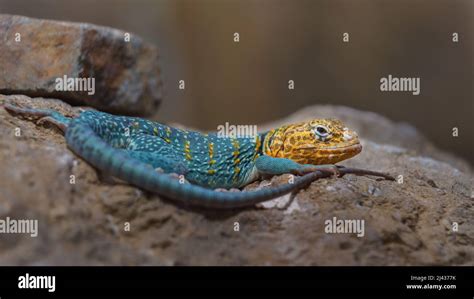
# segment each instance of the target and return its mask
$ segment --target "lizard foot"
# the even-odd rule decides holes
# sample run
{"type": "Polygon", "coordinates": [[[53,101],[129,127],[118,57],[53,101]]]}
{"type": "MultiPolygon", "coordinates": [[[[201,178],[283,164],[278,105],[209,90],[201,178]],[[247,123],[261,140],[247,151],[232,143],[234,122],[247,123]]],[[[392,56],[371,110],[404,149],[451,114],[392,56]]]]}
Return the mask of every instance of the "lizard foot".
{"type": "Polygon", "coordinates": [[[322,172],[324,175],[329,176],[339,177],[342,176],[340,170],[340,169],[344,169],[342,168],[333,164],[326,164],[322,165],[306,165],[300,169],[299,168],[296,172],[297,175],[302,176],[309,173],[313,172],[318,171],[322,172]]]}
{"type": "Polygon", "coordinates": [[[186,180],[184,176],[185,175],[181,175],[176,173],[169,173],[169,176],[173,179],[179,180],[181,182],[179,183],[185,184],[189,184],[189,181],[186,180]]]}

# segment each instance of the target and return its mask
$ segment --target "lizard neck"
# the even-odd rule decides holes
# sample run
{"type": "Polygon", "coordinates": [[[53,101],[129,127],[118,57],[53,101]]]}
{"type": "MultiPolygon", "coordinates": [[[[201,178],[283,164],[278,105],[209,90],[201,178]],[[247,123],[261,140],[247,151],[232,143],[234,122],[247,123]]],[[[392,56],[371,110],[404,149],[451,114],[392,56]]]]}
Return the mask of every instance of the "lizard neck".
{"type": "Polygon", "coordinates": [[[284,139],[284,134],[288,126],[283,126],[269,131],[262,134],[261,138],[262,142],[262,154],[267,155],[273,157],[279,157],[279,152],[283,149],[284,143],[285,137],[284,139]]]}

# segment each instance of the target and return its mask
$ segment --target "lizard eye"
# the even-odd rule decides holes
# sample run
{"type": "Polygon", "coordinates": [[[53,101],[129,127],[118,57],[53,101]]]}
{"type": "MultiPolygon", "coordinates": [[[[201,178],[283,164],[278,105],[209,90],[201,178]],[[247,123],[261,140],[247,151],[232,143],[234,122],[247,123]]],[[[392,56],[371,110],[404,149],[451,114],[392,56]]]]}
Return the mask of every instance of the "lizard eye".
{"type": "Polygon", "coordinates": [[[319,137],[324,138],[328,137],[329,133],[329,131],[325,126],[319,125],[315,128],[315,134],[319,137]]]}

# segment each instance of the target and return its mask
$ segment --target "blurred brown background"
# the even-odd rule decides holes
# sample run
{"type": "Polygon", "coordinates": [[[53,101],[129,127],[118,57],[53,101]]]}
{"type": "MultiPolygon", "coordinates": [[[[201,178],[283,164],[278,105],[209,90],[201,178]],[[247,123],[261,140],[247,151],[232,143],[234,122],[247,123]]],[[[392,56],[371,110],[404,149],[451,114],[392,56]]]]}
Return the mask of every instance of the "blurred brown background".
{"type": "Polygon", "coordinates": [[[213,129],[227,121],[234,124],[256,124],[285,116],[303,107],[318,103],[338,104],[377,112],[396,121],[405,121],[414,125],[440,147],[458,154],[474,164],[473,95],[473,55],[474,1],[468,0],[379,1],[253,0],[101,0],[0,0],[0,12],[42,18],[93,23],[117,28],[136,33],[160,48],[165,88],[165,98],[156,119],[177,122],[202,129],[213,129]],[[399,77],[421,77],[421,93],[417,97],[407,92],[381,92],[379,80],[389,74],[399,77]],[[177,82],[182,79],[186,81],[186,90],[179,90],[177,82]],[[342,43],[343,32],[350,33],[350,43],[342,43]],[[459,127],[459,138],[453,138],[451,134],[454,126],[459,127]],[[233,43],[233,32],[240,33],[240,43],[233,43]],[[452,32],[459,33],[459,43],[452,43],[452,32]],[[295,80],[295,90],[288,90],[288,80],[295,80]]]}

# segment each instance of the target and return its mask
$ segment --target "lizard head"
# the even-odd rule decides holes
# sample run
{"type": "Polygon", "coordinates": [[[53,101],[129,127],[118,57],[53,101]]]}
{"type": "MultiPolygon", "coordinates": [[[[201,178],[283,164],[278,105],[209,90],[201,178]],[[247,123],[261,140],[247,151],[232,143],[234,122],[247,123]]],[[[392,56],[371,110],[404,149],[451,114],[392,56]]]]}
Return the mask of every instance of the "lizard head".
{"type": "Polygon", "coordinates": [[[311,164],[315,165],[328,164],[334,164],[338,162],[352,157],[361,152],[362,148],[356,133],[344,126],[341,121],[333,119],[315,119],[310,121],[290,125],[286,125],[270,131],[265,136],[263,150],[265,154],[273,157],[286,158],[302,164],[311,164]]]}

